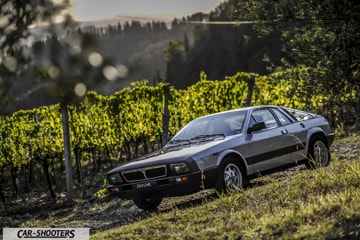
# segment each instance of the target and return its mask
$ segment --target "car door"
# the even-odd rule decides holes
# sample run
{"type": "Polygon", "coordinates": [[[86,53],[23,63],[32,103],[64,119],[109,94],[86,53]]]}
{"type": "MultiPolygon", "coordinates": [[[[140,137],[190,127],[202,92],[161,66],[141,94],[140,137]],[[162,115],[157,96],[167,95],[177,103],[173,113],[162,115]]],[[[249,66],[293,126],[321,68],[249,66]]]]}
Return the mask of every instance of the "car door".
{"type": "Polygon", "coordinates": [[[288,157],[288,162],[300,161],[306,158],[306,141],[307,133],[308,129],[305,121],[297,121],[290,117],[287,112],[281,110],[276,108],[271,108],[271,111],[275,114],[278,119],[280,123],[286,130],[284,137],[288,143],[288,146],[290,154],[288,157]]]}
{"type": "Polygon", "coordinates": [[[245,159],[248,165],[249,174],[253,174],[259,172],[268,170],[293,163],[304,158],[303,151],[304,153],[304,145],[303,145],[305,133],[300,129],[302,127],[299,122],[292,121],[285,116],[288,123],[283,123],[284,119],[277,115],[276,112],[277,108],[261,108],[253,111],[250,117],[248,127],[251,127],[254,123],[263,121],[265,124],[265,128],[260,131],[249,133],[245,138],[245,144],[240,151],[244,153],[245,159]]]}
{"type": "Polygon", "coordinates": [[[249,174],[253,174],[262,171],[278,167],[287,163],[286,158],[288,154],[288,144],[286,136],[287,132],[286,128],[279,124],[278,120],[268,108],[261,108],[253,111],[250,117],[248,127],[252,127],[254,123],[263,122],[265,123],[265,128],[259,131],[250,133],[245,137],[245,144],[240,151],[242,151],[248,166],[249,174]]]}

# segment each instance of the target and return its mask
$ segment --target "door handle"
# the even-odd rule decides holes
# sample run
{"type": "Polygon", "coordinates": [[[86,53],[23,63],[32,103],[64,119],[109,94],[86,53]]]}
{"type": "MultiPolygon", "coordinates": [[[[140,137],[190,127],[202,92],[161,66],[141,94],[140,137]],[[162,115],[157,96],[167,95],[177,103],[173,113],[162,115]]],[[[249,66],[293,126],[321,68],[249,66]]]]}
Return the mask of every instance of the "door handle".
{"type": "Polygon", "coordinates": [[[303,128],[305,128],[305,124],[304,123],[300,123],[300,126],[303,128]]]}
{"type": "Polygon", "coordinates": [[[286,135],[284,134],[288,134],[288,131],[287,130],[283,130],[282,129],[281,134],[286,135]]]}

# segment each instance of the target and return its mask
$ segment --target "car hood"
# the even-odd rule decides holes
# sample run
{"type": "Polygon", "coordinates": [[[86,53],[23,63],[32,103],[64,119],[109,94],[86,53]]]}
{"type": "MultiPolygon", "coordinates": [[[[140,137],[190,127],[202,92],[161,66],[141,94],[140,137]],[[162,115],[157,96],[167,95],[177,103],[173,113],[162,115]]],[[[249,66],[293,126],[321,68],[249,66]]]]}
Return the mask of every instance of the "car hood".
{"type": "Polygon", "coordinates": [[[156,165],[167,164],[192,159],[197,159],[210,154],[223,150],[227,149],[232,146],[234,141],[238,142],[239,135],[235,136],[228,136],[223,139],[219,139],[211,141],[207,141],[196,143],[189,144],[185,144],[180,146],[165,148],[156,151],[134,160],[126,164],[116,168],[107,173],[110,174],[115,172],[124,171],[132,169],[141,168],[156,165]]]}

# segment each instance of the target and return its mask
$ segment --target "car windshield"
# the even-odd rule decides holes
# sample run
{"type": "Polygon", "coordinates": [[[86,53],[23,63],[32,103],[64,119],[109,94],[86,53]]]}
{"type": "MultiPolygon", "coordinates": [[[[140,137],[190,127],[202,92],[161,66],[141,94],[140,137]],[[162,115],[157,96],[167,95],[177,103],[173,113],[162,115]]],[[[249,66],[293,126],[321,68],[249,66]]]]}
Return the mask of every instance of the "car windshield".
{"type": "Polygon", "coordinates": [[[201,141],[205,141],[212,140],[235,134],[240,133],[243,127],[243,123],[246,115],[246,111],[232,111],[219,114],[211,115],[204,117],[196,119],[190,122],[183,128],[171,139],[169,143],[178,143],[188,144],[194,142],[201,141]]]}

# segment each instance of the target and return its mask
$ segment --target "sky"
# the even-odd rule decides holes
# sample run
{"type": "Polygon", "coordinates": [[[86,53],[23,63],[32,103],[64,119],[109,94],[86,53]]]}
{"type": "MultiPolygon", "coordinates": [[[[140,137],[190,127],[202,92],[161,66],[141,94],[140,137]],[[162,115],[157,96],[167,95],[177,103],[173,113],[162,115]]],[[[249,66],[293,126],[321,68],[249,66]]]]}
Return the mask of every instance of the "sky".
{"type": "Polygon", "coordinates": [[[209,12],[225,0],[69,0],[72,5],[70,12],[76,21],[92,21],[113,18],[119,16],[133,17],[142,16],[148,16],[155,20],[173,19],[176,17],[181,17],[190,15],[197,12],[209,12]]]}

